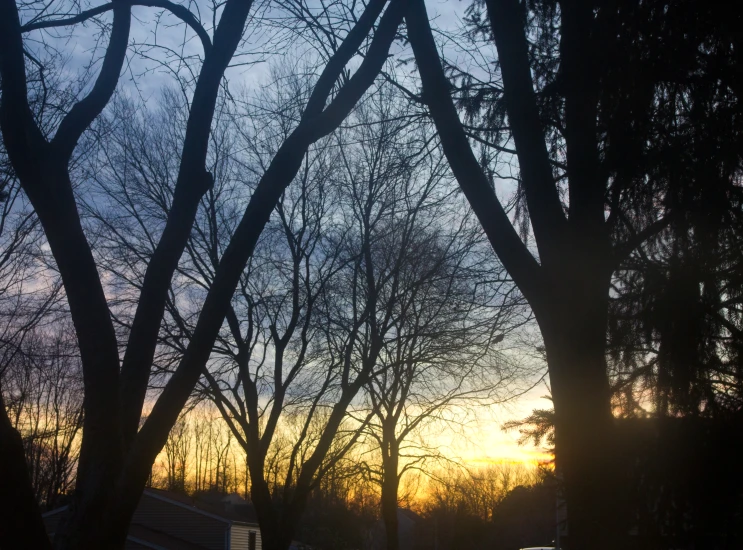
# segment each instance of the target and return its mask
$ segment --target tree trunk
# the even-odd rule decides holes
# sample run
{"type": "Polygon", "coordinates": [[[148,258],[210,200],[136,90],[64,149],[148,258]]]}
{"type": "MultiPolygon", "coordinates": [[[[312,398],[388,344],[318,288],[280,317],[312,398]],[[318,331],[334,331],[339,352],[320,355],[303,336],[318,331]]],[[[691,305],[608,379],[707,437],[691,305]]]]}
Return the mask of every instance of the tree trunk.
{"type": "Polygon", "coordinates": [[[383,453],[383,476],[381,488],[381,513],[385,528],[387,550],[399,550],[398,496],[399,480],[398,474],[399,458],[399,445],[392,433],[385,437],[383,453]]]}
{"type": "Polygon", "coordinates": [[[62,278],[82,358],[85,386],[83,427],[85,436],[82,440],[77,469],[77,477],[69,514],[59,525],[54,537],[54,548],[123,548],[126,532],[115,534],[110,530],[113,509],[116,504],[116,481],[122,470],[123,452],[119,430],[118,375],[119,366],[117,341],[102,285],[99,279],[94,259],[78,217],[70,179],[64,159],[54,155],[45,155],[42,176],[44,182],[54,182],[53,193],[41,193],[42,185],[30,186],[27,193],[42,223],[62,278]]]}
{"type": "MultiPolygon", "coordinates": [[[[261,452],[261,443],[256,430],[248,435],[249,447],[245,448],[251,480],[250,492],[251,500],[255,509],[261,533],[261,546],[263,550],[288,550],[291,545],[300,517],[304,507],[302,505],[298,515],[287,518],[287,510],[285,509],[280,512],[275,505],[268,482],[266,480],[266,469],[265,452],[261,452]]],[[[288,508],[295,508],[292,502],[288,508]]]]}
{"type": "Polygon", "coordinates": [[[50,540],[47,536],[29,477],[21,435],[12,425],[7,415],[1,393],[0,395],[0,493],[5,503],[4,510],[0,517],[0,548],[17,549],[40,549],[51,548],[50,540]]]}
{"type": "MultiPolygon", "coordinates": [[[[470,146],[451,95],[450,82],[442,66],[423,0],[413,1],[405,20],[423,85],[423,97],[430,110],[450,166],[501,262],[531,305],[544,339],[556,416],[557,464],[563,473],[568,507],[570,550],[621,547],[626,531],[620,473],[616,457],[613,419],[605,353],[609,294],[613,264],[611,240],[605,222],[604,187],[599,181],[596,167],[595,122],[587,114],[596,104],[584,104],[583,94],[571,98],[571,129],[578,142],[571,136],[568,169],[570,189],[570,215],[567,219],[553,174],[533,85],[529,46],[524,29],[524,4],[515,0],[487,1],[488,11],[502,73],[505,103],[517,153],[530,219],[541,262],[537,263],[516,232],[470,146]]],[[[585,31],[580,25],[570,30],[585,31]]]]}
{"type": "Polygon", "coordinates": [[[128,477],[122,466],[113,471],[107,464],[98,464],[91,468],[88,474],[102,480],[98,488],[89,488],[85,491],[75,490],[71,507],[72,513],[60,533],[55,537],[54,548],[68,550],[105,548],[115,550],[124,549],[131,520],[142,496],[151,468],[140,464],[138,468],[131,468],[128,477]]]}
{"type": "Polygon", "coordinates": [[[382,516],[385,527],[386,539],[386,546],[387,550],[399,550],[399,526],[397,512],[398,507],[397,503],[398,482],[396,474],[388,476],[385,472],[385,478],[382,485],[381,496],[381,502],[382,516]]]}
{"type": "Polygon", "coordinates": [[[96,549],[103,548],[115,550],[124,548],[131,514],[124,519],[115,506],[117,496],[115,490],[103,490],[93,493],[76,490],[73,497],[73,502],[71,506],[71,514],[62,527],[62,531],[57,534],[54,539],[54,550],[89,549],[96,549]]]}
{"type": "Polygon", "coordinates": [[[556,463],[564,478],[568,520],[568,538],[570,550],[627,548],[622,542],[628,530],[623,515],[625,509],[620,489],[620,466],[617,461],[615,425],[611,409],[611,393],[607,374],[606,351],[606,337],[608,310],[608,275],[603,275],[583,262],[566,259],[564,273],[570,273],[568,284],[559,284],[560,290],[551,292],[544,308],[537,310],[537,318],[544,338],[556,418],[556,463]]]}
{"type": "Polygon", "coordinates": [[[255,508],[261,532],[262,550],[287,550],[291,542],[291,535],[288,543],[284,544],[282,537],[282,531],[280,527],[278,513],[273,503],[269,487],[265,480],[265,461],[263,456],[257,456],[259,452],[247,454],[249,463],[251,482],[250,493],[252,502],[255,508]]]}

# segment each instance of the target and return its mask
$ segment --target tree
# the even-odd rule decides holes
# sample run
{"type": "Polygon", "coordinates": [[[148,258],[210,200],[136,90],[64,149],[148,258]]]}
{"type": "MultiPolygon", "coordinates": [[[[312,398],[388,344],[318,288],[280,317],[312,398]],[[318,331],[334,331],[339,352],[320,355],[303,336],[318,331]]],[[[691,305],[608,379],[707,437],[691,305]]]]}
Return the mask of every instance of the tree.
{"type": "MultiPolygon", "coordinates": [[[[229,306],[226,325],[218,333],[212,359],[197,389],[214,403],[246,456],[251,479],[250,489],[262,528],[263,545],[290,545],[306,500],[319,477],[307,486],[296,486],[298,475],[314,466],[306,464],[320,428],[328,436],[313,454],[322,460],[332,451],[333,435],[344,415],[342,410],[329,420],[324,415],[330,390],[315,367],[318,357],[314,314],[319,295],[338,267],[340,242],[334,240],[338,232],[332,220],[339,213],[332,207],[335,194],[328,190],[334,167],[332,148],[325,139],[305,156],[295,185],[279,196],[275,211],[240,278],[239,287],[229,306]],[[300,436],[293,441],[287,438],[286,415],[298,421],[300,436]],[[276,510],[275,501],[283,495],[282,509],[276,510]]],[[[167,302],[158,366],[167,373],[185,352],[199,317],[199,296],[209,291],[223,250],[234,231],[236,207],[252,189],[249,172],[260,172],[291,133],[312,88],[287,65],[272,69],[273,80],[281,83],[281,89],[261,92],[257,98],[240,97],[234,110],[225,105],[212,132],[214,147],[210,155],[216,184],[205,196],[167,302]],[[246,152],[235,156],[233,150],[246,152]]],[[[128,102],[119,108],[130,116],[115,115],[112,121],[123,120],[101,145],[106,162],[96,177],[96,187],[112,200],[126,203],[133,187],[141,184],[142,191],[130,207],[133,226],[123,224],[115,210],[108,213],[98,196],[88,211],[110,246],[103,265],[115,276],[148,255],[147,235],[152,232],[152,219],[166,215],[161,197],[170,191],[159,175],[168,173],[173,147],[173,118],[182,111],[176,95],[166,97],[164,114],[139,117],[128,102]]],[[[216,437],[222,432],[210,424],[208,432],[216,437]]],[[[218,459],[217,446],[206,447],[218,459]]]]}
{"type": "MultiPolygon", "coordinates": [[[[306,159],[297,187],[286,192],[277,205],[277,221],[264,235],[240,291],[233,303],[228,330],[220,339],[220,354],[225,360],[214,364],[206,375],[205,387],[247,455],[251,478],[251,495],[261,523],[264,543],[267,547],[284,547],[289,544],[310,493],[351,447],[360,433],[357,427],[346,434],[344,423],[347,411],[377,365],[379,342],[366,340],[364,334],[374,315],[380,315],[374,308],[380,291],[363,284],[369,277],[388,278],[387,271],[362,275],[363,249],[378,238],[357,225],[356,216],[348,204],[362,199],[338,182],[363,176],[362,172],[345,175],[337,167],[342,164],[342,152],[356,141],[320,144],[306,159]],[[269,466],[274,451],[285,457],[280,472],[269,466]],[[286,424],[297,422],[295,436],[286,437],[286,424]],[[362,358],[355,354],[362,347],[362,358]]],[[[375,169],[394,175],[400,164],[379,161],[375,169]]],[[[288,113],[283,109],[269,109],[275,122],[277,113],[288,113]]],[[[261,101],[261,109],[267,109],[268,100],[261,101]]],[[[385,200],[380,213],[391,206],[385,200]]],[[[288,87],[300,94],[301,87],[288,87]]],[[[297,101],[290,93],[289,102],[297,101]]],[[[386,215],[378,221],[383,225],[386,215]]]]}
{"type": "Polygon", "coordinates": [[[167,464],[167,490],[184,493],[186,489],[186,481],[190,451],[191,439],[189,431],[189,427],[186,419],[182,416],[174,425],[165,444],[164,448],[167,464]]]}
{"type": "MultiPolygon", "coordinates": [[[[447,171],[438,150],[427,147],[431,137],[390,85],[361,108],[345,138],[356,147],[341,147],[349,215],[359,227],[353,229],[360,242],[358,255],[368,247],[363,263],[374,271],[374,287],[360,279],[351,289],[335,288],[336,293],[363,298],[377,292],[378,300],[381,351],[364,390],[370,417],[365,430],[379,455],[378,465],[368,464],[369,473],[381,489],[381,508],[389,550],[398,548],[398,509],[400,481],[408,471],[423,469],[426,460],[441,458],[436,444],[426,445],[422,433],[433,424],[444,425],[455,408],[461,411],[506,395],[514,374],[494,346],[526,319],[520,317],[520,297],[483,247],[482,233],[458,201],[452,201],[447,171]]],[[[374,334],[370,326],[358,336],[361,349],[371,348],[374,334]]],[[[351,334],[354,324],[334,329],[351,334]]]]}
{"type": "MultiPolygon", "coordinates": [[[[675,123],[694,113],[701,117],[687,127],[692,134],[704,128],[703,122],[737,104],[733,62],[728,54],[735,41],[728,24],[718,25],[729,15],[691,2],[679,12],[663,3],[621,3],[596,6],[583,2],[520,3],[516,0],[491,0],[475,3],[469,14],[473,34],[497,50],[497,61],[484,69],[498,79],[488,83],[464,76],[460,106],[480,124],[466,125],[460,119],[422,1],[413,2],[405,18],[422,85],[422,96],[410,95],[427,106],[455,176],[484,228],[495,251],[534,311],[544,342],[555,409],[557,466],[564,474],[572,548],[622,547],[628,521],[619,474],[606,354],[610,298],[613,276],[638,246],[663,232],[691,203],[701,204],[694,193],[681,193],[713,182],[685,179],[672,170],[681,155],[673,140],[675,123]],[[518,160],[518,203],[531,223],[525,234],[534,238],[538,261],[512,224],[492,185],[489,168],[479,163],[467,137],[518,160]],[[696,86],[705,87],[715,100],[683,103],[696,86]],[[687,56],[674,55],[669,65],[668,51],[685,51],[687,56]],[[721,81],[712,77],[719,68],[727,76],[721,81]]],[[[727,188],[735,187],[736,168],[714,181],[727,188]]]]}
{"type": "MultiPolygon", "coordinates": [[[[12,166],[41,223],[63,283],[79,345],[85,389],[83,431],[75,493],[70,516],[55,537],[57,547],[122,547],[129,521],[157,456],[209,357],[241,273],[278,198],[296,175],[308,146],[334,130],[375,79],[384,62],[402,16],[402,2],[395,2],[386,10],[356,72],[350,78],[344,69],[360,48],[385,7],[385,0],[372,1],[357,18],[344,38],[329,55],[299,121],[265,170],[220,261],[187,349],[142,426],[138,428],[171,281],[189,237],[200,200],[214,182],[205,165],[213,115],[223,76],[240,42],[253,3],[249,0],[227,0],[211,38],[194,14],[169,2],[144,3],[165,9],[191,27],[204,45],[203,62],[190,94],[190,108],[170,208],[144,272],[122,361],[114,323],[91,245],[81,223],[69,166],[79,139],[110,101],[126,58],[132,3],[116,0],[65,19],[43,5],[20,9],[10,0],[3,0],[0,6],[0,73],[1,80],[0,129],[12,166]],[[26,67],[25,33],[86,21],[108,11],[114,12],[110,36],[98,76],[87,93],[61,118],[54,132],[44,133],[29,104],[29,71],[41,75],[34,90],[44,93],[43,65],[26,67]]],[[[49,545],[31,490],[20,439],[2,408],[3,465],[11,484],[5,497],[17,504],[0,522],[0,539],[5,546],[42,548],[49,545]]]]}

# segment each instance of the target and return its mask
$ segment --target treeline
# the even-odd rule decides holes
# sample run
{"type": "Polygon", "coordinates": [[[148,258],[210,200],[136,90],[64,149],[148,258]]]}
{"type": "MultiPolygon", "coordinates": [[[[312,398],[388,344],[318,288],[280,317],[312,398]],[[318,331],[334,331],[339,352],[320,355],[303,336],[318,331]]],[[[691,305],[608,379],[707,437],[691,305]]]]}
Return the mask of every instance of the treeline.
{"type": "MultiPolygon", "coordinates": [[[[412,471],[403,479],[397,497],[398,514],[406,514],[412,523],[403,527],[403,548],[458,548],[463,544],[473,548],[507,548],[554,539],[557,484],[549,467],[506,462],[480,467],[468,467],[441,456],[428,458],[427,468],[412,471]]],[[[23,346],[3,374],[7,405],[16,429],[22,434],[36,499],[41,509],[47,511],[69,504],[74,486],[80,447],[82,379],[77,348],[64,327],[60,331],[38,330],[26,336],[23,346]]],[[[373,476],[382,467],[373,440],[363,440],[332,466],[308,497],[309,509],[298,527],[297,538],[319,549],[362,548],[372,550],[386,546],[385,529],[381,514],[381,478],[373,476]]],[[[245,453],[213,405],[203,401],[197,403],[177,421],[153,467],[146,486],[194,496],[235,493],[250,499],[250,480],[245,453]]],[[[275,506],[281,506],[290,456],[281,445],[274,446],[266,461],[266,477],[275,506]]],[[[281,440],[289,440],[291,425],[279,430],[281,440]]]]}
{"type": "MultiPolygon", "coordinates": [[[[462,543],[474,548],[508,548],[555,538],[556,480],[548,467],[505,462],[482,467],[468,467],[441,456],[429,458],[426,468],[413,470],[403,479],[397,497],[398,514],[407,513],[413,523],[405,532],[414,534],[414,548],[459,548],[462,543]]],[[[75,483],[83,410],[79,354],[67,328],[28,333],[23,345],[3,374],[6,403],[15,428],[22,434],[37,503],[44,512],[69,504],[75,483]]],[[[310,507],[298,528],[298,538],[314,547],[326,549],[367,548],[371,550],[386,546],[385,530],[381,515],[381,478],[373,476],[382,469],[372,439],[364,440],[331,467],[309,496],[310,507]]],[[[147,486],[190,495],[235,493],[250,499],[250,480],[245,453],[213,405],[203,401],[197,403],[177,421],[152,469],[147,486]]],[[[280,507],[290,456],[281,445],[274,446],[266,461],[266,478],[275,504],[280,507]]],[[[291,435],[290,425],[278,431],[285,442],[291,435]]]]}

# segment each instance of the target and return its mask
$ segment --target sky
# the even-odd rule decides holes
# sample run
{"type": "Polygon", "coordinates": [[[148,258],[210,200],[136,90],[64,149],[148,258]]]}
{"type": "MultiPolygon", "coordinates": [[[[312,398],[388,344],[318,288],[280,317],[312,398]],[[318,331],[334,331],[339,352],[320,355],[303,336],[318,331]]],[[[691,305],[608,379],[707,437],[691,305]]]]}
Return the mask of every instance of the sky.
{"type": "MultiPolygon", "coordinates": [[[[152,19],[156,9],[136,6],[133,10],[132,43],[127,68],[120,81],[119,91],[140,97],[145,103],[154,102],[164,86],[173,86],[175,73],[188,77],[190,66],[176,61],[169,51],[177,51],[187,57],[192,56],[192,67],[199,67],[195,57],[201,55],[201,45],[191,32],[167,17],[160,20],[152,19]]],[[[485,464],[504,460],[525,461],[543,460],[548,458],[544,451],[530,445],[520,446],[517,442],[519,435],[517,431],[504,432],[501,427],[507,420],[524,418],[535,408],[549,408],[549,402],[542,398],[548,391],[544,384],[540,384],[513,403],[479,412],[477,420],[467,427],[466,438],[451,434],[442,436],[441,445],[449,448],[453,454],[472,464],[485,464]]],[[[271,62],[288,52],[281,49],[286,45],[272,43],[269,33],[249,27],[242,50],[251,52],[237,58],[240,63],[229,71],[230,89],[241,87],[258,90],[267,80],[271,62]]],[[[78,74],[86,68],[92,59],[99,61],[93,67],[98,67],[102,50],[97,49],[97,29],[94,25],[76,26],[72,40],[66,33],[57,33],[59,38],[46,34],[47,43],[58,46],[68,58],[66,69],[69,75],[78,74]]],[[[461,19],[469,2],[460,0],[426,0],[429,13],[437,28],[453,32],[461,26],[461,19]]],[[[203,21],[209,20],[206,2],[195,2],[203,21]]],[[[449,58],[459,58],[455,46],[445,46],[445,55],[449,58]]],[[[500,193],[508,193],[509,189],[502,189],[500,193]]]]}
{"type": "Polygon", "coordinates": [[[534,446],[531,441],[521,446],[518,442],[520,435],[518,430],[504,430],[502,427],[505,422],[526,418],[536,408],[544,409],[551,408],[551,402],[544,398],[548,393],[548,389],[544,383],[540,383],[530,391],[521,397],[502,405],[495,405],[477,411],[476,417],[460,430],[448,429],[442,431],[438,437],[441,448],[448,450],[446,454],[474,467],[503,462],[524,462],[530,464],[552,460],[552,456],[547,449],[534,446]]]}

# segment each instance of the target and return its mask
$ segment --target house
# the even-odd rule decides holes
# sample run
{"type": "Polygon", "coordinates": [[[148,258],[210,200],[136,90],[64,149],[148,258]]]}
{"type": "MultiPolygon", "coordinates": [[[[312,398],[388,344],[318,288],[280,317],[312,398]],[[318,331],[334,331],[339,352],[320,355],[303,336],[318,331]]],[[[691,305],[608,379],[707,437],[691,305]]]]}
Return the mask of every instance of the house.
{"type": "MultiPolygon", "coordinates": [[[[399,507],[397,508],[398,531],[398,542],[400,550],[413,550],[420,545],[422,537],[421,529],[422,525],[421,517],[411,510],[399,507]]],[[[367,547],[372,550],[381,550],[387,547],[385,527],[383,521],[379,519],[368,534],[367,547]]]]}
{"type": "MultiPolygon", "coordinates": [[[[195,498],[172,492],[148,488],[144,492],[132,519],[125,546],[127,550],[155,549],[160,550],[261,550],[261,535],[253,507],[238,495],[227,495],[205,494],[195,498]]],[[[53,537],[57,526],[69,508],[63,507],[42,515],[47,531],[53,537]]]]}

